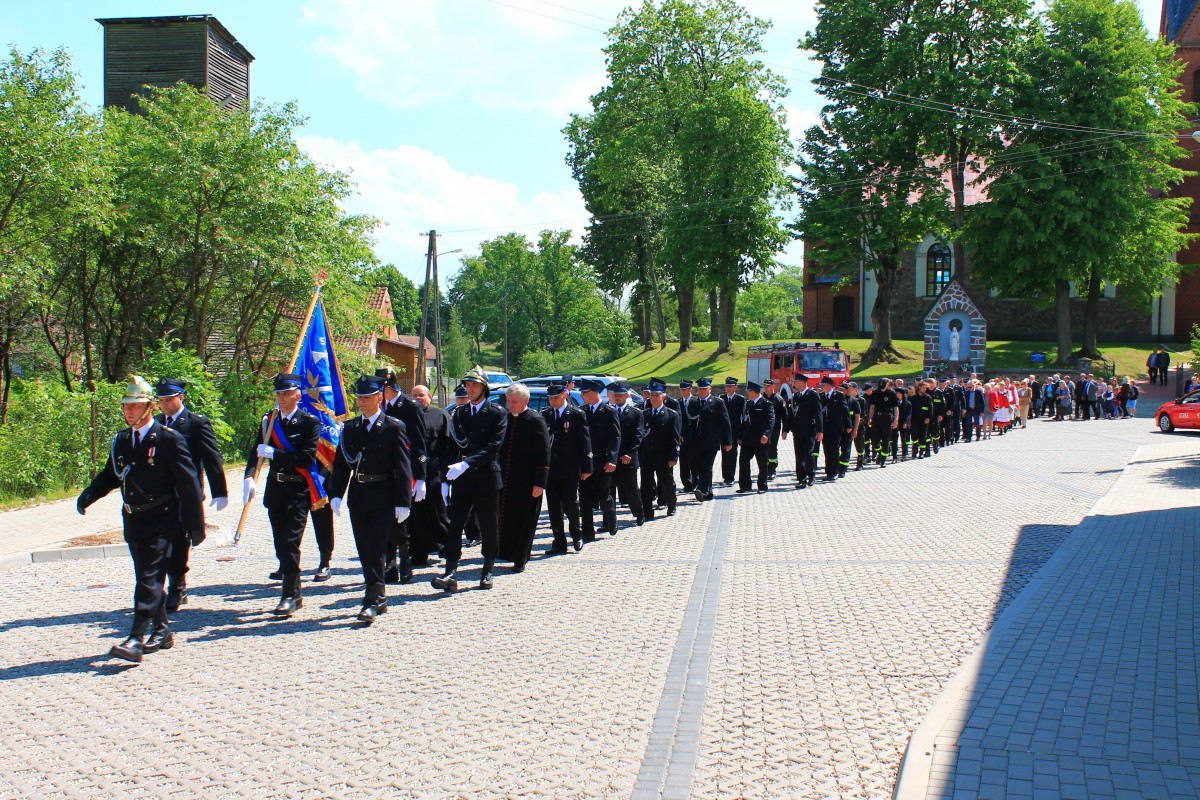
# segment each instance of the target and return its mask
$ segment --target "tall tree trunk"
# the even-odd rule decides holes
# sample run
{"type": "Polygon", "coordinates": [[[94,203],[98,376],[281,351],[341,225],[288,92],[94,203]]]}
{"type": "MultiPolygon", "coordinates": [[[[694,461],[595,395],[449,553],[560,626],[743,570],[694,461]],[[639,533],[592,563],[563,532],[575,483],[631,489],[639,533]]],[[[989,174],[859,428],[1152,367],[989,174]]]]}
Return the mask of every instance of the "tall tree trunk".
{"type": "Polygon", "coordinates": [[[678,301],[679,340],[679,352],[690,350],[693,342],[693,330],[692,330],[695,299],[695,285],[683,285],[678,282],[675,288],[678,301]]]}
{"type": "Polygon", "coordinates": [[[719,338],[719,322],[720,318],[718,304],[717,290],[714,288],[709,290],[708,294],[709,312],[709,341],[717,341],[719,338]]]}
{"type": "Polygon", "coordinates": [[[1085,358],[1098,359],[1102,357],[1097,345],[1098,333],[1099,300],[1101,296],[1101,278],[1098,270],[1093,267],[1089,276],[1084,322],[1083,343],[1080,355],[1085,358]]]}
{"type": "Polygon", "coordinates": [[[953,199],[952,238],[952,274],[962,280],[966,278],[965,248],[959,235],[965,225],[965,180],[966,156],[957,136],[951,139],[951,162],[950,169],[953,199]]]}
{"type": "Polygon", "coordinates": [[[639,282],[634,292],[632,313],[637,331],[638,341],[646,350],[653,347],[650,319],[648,312],[647,291],[644,282],[639,282]]]}
{"type": "Polygon", "coordinates": [[[899,257],[895,254],[880,257],[879,267],[874,270],[878,291],[870,314],[873,328],[871,344],[861,358],[861,363],[865,366],[881,362],[898,363],[903,355],[895,348],[892,336],[891,305],[898,276],[899,257]]]}
{"type": "Polygon", "coordinates": [[[720,301],[720,310],[717,353],[730,352],[733,336],[733,328],[735,316],[736,295],[737,291],[736,287],[721,286],[719,295],[720,301]]]}
{"type": "Polygon", "coordinates": [[[1056,279],[1055,284],[1056,329],[1057,333],[1057,366],[1071,366],[1071,349],[1072,337],[1071,333],[1070,284],[1066,279],[1056,279]]]}
{"type": "Polygon", "coordinates": [[[645,236],[645,250],[647,266],[656,312],[660,349],[664,349],[667,345],[667,337],[661,293],[656,271],[652,238],[649,228],[648,218],[643,217],[645,236]]]}
{"type": "Polygon", "coordinates": [[[0,391],[0,426],[6,423],[12,375],[11,353],[15,330],[13,326],[7,324],[3,341],[0,345],[0,381],[3,385],[0,391]]]}

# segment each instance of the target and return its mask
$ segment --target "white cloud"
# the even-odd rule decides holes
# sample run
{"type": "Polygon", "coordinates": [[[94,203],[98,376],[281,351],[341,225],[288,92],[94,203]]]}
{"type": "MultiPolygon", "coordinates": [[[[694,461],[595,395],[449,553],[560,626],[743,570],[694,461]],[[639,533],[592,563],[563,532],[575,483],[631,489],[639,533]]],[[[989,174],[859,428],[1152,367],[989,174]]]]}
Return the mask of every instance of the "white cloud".
{"type": "MultiPolygon", "coordinates": [[[[603,86],[605,77],[602,49],[609,24],[599,19],[527,0],[506,0],[505,4],[474,0],[427,0],[399,3],[394,0],[310,0],[303,12],[305,21],[326,31],[317,38],[316,50],[333,57],[356,76],[360,90],[368,97],[398,108],[417,108],[464,101],[484,109],[544,113],[563,120],[569,113],[586,111],[588,98],[603,86]]],[[[597,16],[615,17],[620,7],[612,3],[598,3],[597,16]]]]}
{"type": "MultiPolygon", "coordinates": [[[[347,211],[372,215],[384,223],[376,232],[376,252],[384,262],[391,262],[416,281],[423,280],[426,240],[422,235],[432,228],[440,231],[439,251],[463,248],[468,255],[477,253],[477,243],[516,230],[533,239],[544,228],[581,230],[588,217],[579,191],[543,192],[524,199],[517,186],[482,175],[470,175],[455,169],[447,158],[407,144],[391,149],[365,150],[357,141],[343,142],[327,137],[307,136],[298,140],[301,147],[319,162],[351,174],[359,192],[347,202],[347,211]]],[[[457,256],[439,262],[446,275],[456,270],[457,256]]]]}

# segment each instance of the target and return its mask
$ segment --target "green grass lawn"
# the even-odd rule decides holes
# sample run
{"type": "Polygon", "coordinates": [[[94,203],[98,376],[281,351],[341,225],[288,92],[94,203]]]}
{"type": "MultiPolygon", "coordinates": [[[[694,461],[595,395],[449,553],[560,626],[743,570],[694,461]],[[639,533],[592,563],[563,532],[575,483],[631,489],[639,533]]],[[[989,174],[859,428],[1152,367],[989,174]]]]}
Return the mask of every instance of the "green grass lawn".
{"type": "MultiPolygon", "coordinates": [[[[768,344],[774,340],[734,341],[732,352],[716,355],[716,342],[698,342],[686,353],[677,353],[677,344],[673,343],[663,350],[644,351],[640,348],[595,369],[599,373],[616,373],[635,383],[658,377],[675,384],[682,378],[695,379],[704,375],[719,381],[730,375],[744,381],[746,374],[746,354],[748,345],[768,344]]],[[[903,377],[919,374],[922,368],[921,342],[917,340],[896,340],[895,345],[909,357],[898,364],[878,364],[865,369],[856,366],[862,353],[870,344],[870,339],[840,339],[837,343],[851,355],[852,374],[856,379],[888,376],[903,377]]],[[[992,374],[1003,372],[1019,374],[1029,368],[1029,353],[1045,352],[1052,363],[1056,346],[1051,342],[1027,342],[993,341],[988,344],[987,371],[992,374]]],[[[1151,344],[1115,344],[1100,346],[1105,358],[1115,362],[1118,375],[1145,375],[1145,360],[1153,348],[1151,344]]],[[[1172,352],[1172,364],[1177,363],[1182,355],[1172,352]]],[[[1169,351],[1183,350],[1181,345],[1168,346],[1169,351]]]]}

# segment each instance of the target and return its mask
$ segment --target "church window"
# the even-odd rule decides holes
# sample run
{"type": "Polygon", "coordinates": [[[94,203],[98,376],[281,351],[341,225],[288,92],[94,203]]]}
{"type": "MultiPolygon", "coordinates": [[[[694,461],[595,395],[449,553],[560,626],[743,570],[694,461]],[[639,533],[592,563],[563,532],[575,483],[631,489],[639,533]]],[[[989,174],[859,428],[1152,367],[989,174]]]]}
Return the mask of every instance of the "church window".
{"type": "Polygon", "coordinates": [[[950,250],[945,244],[935,243],[928,249],[926,257],[926,296],[931,297],[937,296],[949,283],[952,273],[952,255],[950,250]]]}

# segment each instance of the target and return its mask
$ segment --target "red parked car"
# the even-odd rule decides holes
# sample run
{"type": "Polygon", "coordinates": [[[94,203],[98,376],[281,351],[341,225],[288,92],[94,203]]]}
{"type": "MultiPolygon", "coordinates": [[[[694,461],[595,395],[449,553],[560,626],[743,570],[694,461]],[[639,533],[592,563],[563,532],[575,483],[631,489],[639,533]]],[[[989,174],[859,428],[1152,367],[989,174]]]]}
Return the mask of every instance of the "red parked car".
{"type": "Polygon", "coordinates": [[[1200,389],[1196,389],[1173,401],[1165,403],[1156,414],[1156,424],[1160,431],[1170,432],[1176,429],[1200,429],[1200,389]]]}

